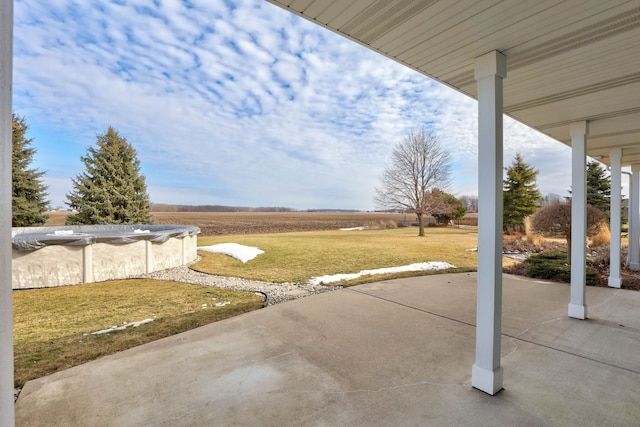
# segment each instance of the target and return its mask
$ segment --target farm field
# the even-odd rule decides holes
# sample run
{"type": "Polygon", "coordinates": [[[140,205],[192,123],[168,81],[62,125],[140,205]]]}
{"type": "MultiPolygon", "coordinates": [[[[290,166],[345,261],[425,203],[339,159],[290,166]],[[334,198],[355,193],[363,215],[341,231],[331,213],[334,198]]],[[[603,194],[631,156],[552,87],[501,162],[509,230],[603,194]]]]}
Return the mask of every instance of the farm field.
{"type": "MultiPolygon", "coordinates": [[[[399,225],[411,225],[415,220],[415,216],[410,214],[394,213],[362,212],[235,212],[231,213],[221,212],[152,212],[156,224],[179,224],[196,226],[200,228],[203,236],[251,234],[330,230],[363,226],[377,226],[383,228],[387,227],[391,223],[399,225]]],[[[64,224],[68,212],[49,212],[49,219],[45,225],[50,226],[60,226],[64,224]]],[[[471,214],[461,223],[471,225],[476,225],[475,214],[471,214]]]]}

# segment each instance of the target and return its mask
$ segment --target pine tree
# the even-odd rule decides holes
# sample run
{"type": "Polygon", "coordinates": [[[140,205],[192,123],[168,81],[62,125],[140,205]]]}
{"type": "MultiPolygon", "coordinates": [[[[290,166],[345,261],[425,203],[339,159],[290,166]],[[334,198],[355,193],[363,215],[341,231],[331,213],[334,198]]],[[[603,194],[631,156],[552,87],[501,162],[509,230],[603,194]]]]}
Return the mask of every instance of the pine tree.
{"type": "Polygon", "coordinates": [[[97,147],[88,147],[86,156],[80,157],[87,169],[72,180],[73,189],[71,193],[67,194],[68,204],[71,208],[78,210],[78,213],[67,218],[67,225],[80,224],[124,224],[151,223],[152,219],[150,215],[150,202],[144,176],[140,174],[140,165],[135,149],[110,126],[105,134],[97,136],[97,147]]]}
{"type": "Polygon", "coordinates": [[[435,219],[437,224],[444,225],[448,224],[451,221],[461,219],[466,214],[467,209],[461,200],[460,200],[453,195],[440,190],[441,189],[433,188],[425,198],[432,205],[431,214],[435,219]]]}
{"type": "Polygon", "coordinates": [[[536,179],[538,172],[524,161],[520,154],[517,153],[512,163],[506,170],[506,177],[503,182],[503,194],[504,200],[503,225],[504,229],[508,231],[519,228],[524,228],[524,219],[528,216],[533,214],[538,209],[538,200],[542,197],[537,188],[536,179]]]}
{"type": "Polygon", "coordinates": [[[593,161],[588,162],[586,171],[587,181],[587,203],[601,210],[608,220],[610,213],[611,180],[604,167],[597,161],[593,160],[593,161]]]}
{"type": "Polygon", "coordinates": [[[12,113],[12,227],[19,227],[41,225],[45,223],[49,216],[43,214],[47,209],[47,187],[42,182],[42,178],[45,172],[35,169],[30,169],[29,167],[37,150],[31,146],[32,139],[26,139],[28,127],[24,118],[12,113]]]}

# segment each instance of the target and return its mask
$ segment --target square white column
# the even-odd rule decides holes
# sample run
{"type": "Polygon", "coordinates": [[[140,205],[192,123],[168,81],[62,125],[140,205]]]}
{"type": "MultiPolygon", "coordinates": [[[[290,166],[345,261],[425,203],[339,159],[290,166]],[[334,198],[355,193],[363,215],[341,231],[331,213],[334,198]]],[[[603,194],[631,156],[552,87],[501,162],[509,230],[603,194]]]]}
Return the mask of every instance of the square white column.
{"type": "Polygon", "coordinates": [[[476,347],[476,359],[472,369],[472,386],[492,395],[501,390],[503,386],[503,372],[500,364],[502,300],[502,247],[503,203],[502,173],[503,169],[503,96],[502,81],[506,76],[506,57],[499,52],[493,51],[475,59],[475,77],[478,82],[478,157],[479,161],[478,234],[478,269],[476,347]]]}
{"type": "Polygon", "coordinates": [[[14,404],[13,389],[14,381],[13,348],[13,328],[11,258],[12,248],[11,244],[12,186],[11,180],[12,166],[12,132],[11,127],[12,97],[13,0],[0,0],[0,426],[14,426],[14,404]]]}
{"type": "Polygon", "coordinates": [[[640,164],[632,164],[631,167],[632,172],[630,182],[629,218],[629,237],[628,246],[629,268],[635,270],[640,270],[640,194],[640,164]]]}
{"type": "Polygon", "coordinates": [[[616,288],[620,288],[622,283],[621,274],[621,206],[622,185],[621,180],[622,171],[621,168],[622,152],[622,148],[610,149],[611,177],[610,217],[610,272],[608,280],[608,286],[616,288]]]}
{"type": "Polygon", "coordinates": [[[568,306],[568,316],[574,318],[587,319],[586,292],[586,232],[587,228],[586,199],[586,149],[588,129],[588,123],[584,121],[571,124],[572,172],[572,211],[571,234],[571,291],[570,302],[568,306]]]}

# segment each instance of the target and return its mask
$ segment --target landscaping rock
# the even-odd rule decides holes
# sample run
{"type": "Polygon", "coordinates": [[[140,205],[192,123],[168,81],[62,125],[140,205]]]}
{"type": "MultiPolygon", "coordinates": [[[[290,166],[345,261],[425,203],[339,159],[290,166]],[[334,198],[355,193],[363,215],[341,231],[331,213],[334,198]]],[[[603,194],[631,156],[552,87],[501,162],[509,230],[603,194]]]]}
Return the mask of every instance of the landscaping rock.
{"type": "MultiPolygon", "coordinates": [[[[299,298],[330,291],[341,288],[341,286],[330,286],[295,283],[274,283],[251,280],[233,277],[211,275],[193,270],[188,265],[154,272],[147,274],[134,276],[130,278],[145,278],[159,280],[167,280],[207,286],[211,286],[228,289],[263,293],[267,295],[267,301],[268,305],[272,305],[299,298]]],[[[194,263],[200,261],[199,257],[194,263]]]]}

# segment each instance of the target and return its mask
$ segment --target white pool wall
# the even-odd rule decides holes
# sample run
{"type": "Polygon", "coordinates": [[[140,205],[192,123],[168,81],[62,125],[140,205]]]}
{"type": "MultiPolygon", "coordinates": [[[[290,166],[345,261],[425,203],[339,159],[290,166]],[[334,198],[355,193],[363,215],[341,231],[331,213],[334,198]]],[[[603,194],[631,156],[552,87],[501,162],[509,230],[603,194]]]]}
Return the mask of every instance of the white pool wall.
{"type": "MultiPolygon", "coordinates": [[[[12,281],[13,289],[45,288],[128,278],[134,276],[188,264],[197,258],[197,233],[192,230],[181,235],[170,237],[163,241],[144,240],[144,236],[137,240],[127,243],[96,242],[88,244],[48,244],[34,250],[12,250],[12,281]]],[[[172,228],[170,233],[175,234],[176,229],[172,228]]],[[[162,232],[154,229],[155,234],[162,232]]],[[[190,228],[199,230],[195,226],[190,228]]]]}

